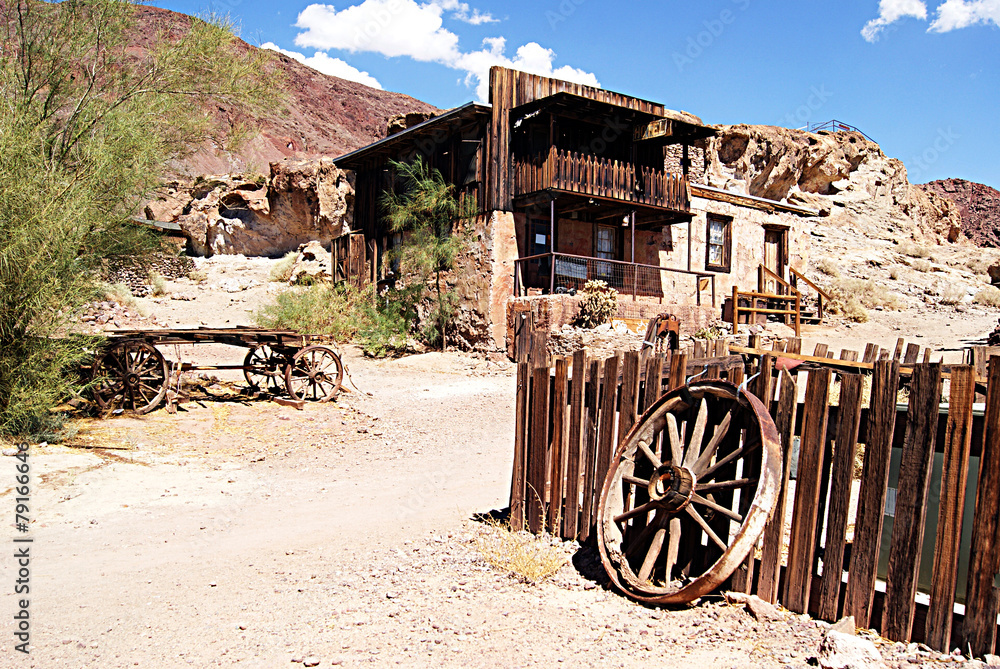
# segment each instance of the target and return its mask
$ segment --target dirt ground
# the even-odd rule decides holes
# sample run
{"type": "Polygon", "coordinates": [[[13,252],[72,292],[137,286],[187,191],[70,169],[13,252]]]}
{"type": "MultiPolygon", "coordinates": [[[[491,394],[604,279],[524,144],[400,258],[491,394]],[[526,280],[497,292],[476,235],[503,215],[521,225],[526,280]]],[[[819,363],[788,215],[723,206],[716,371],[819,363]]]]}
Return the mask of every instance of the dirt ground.
{"type": "MultiPolygon", "coordinates": [[[[817,652],[825,625],[787,613],[762,621],[714,596],[679,610],[644,609],[608,589],[592,549],[571,544],[554,545],[567,561],[552,578],[530,585],[487,564],[477,544],[493,530],[476,517],[507,506],[513,441],[515,375],[509,362],[454,353],[434,353],[376,362],[349,348],[343,351],[353,383],[334,403],[306,406],[303,412],[265,400],[202,398],[173,415],[161,410],[142,417],[78,420],[78,434],[65,445],[31,445],[31,655],[13,651],[16,567],[11,559],[0,560],[0,581],[8,594],[0,600],[0,667],[253,667],[314,666],[514,667],[529,666],[805,667],[817,652]]],[[[267,263],[236,259],[200,263],[210,271],[206,285],[171,281],[171,292],[214,295],[207,299],[144,301],[144,308],[168,325],[250,324],[250,311],[275,291],[266,280],[267,263]],[[257,277],[258,283],[232,293],[212,289],[223,269],[257,277]]],[[[899,336],[942,350],[951,362],[965,343],[981,339],[996,324],[997,311],[955,312],[929,320],[919,308],[882,314],[863,325],[807,330],[804,351],[820,340],[836,349],[862,347],[868,340],[890,347],[899,336]]],[[[962,666],[962,658],[875,639],[889,666],[962,666]]],[[[13,514],[15,459],[0,458],[0,507],[13,514]]],[[[240,360],[243,353],[212,346],[198,352],[199,360],[240,360]]]]}

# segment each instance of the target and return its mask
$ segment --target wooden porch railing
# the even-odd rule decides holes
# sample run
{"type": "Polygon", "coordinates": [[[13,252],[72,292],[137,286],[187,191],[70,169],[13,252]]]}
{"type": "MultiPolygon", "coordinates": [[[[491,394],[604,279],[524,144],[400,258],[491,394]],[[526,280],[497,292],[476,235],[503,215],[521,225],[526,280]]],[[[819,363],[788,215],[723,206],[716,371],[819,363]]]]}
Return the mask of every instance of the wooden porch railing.
{"type": "Polygon", "coordinates": [[[715,274],[591,257],[557,253],[547,253],[518,259],[515,262],[514,291],[516,298],[524,295],[528,287],[547,289],[550,294],[562,289],[582,289],[589,280],[602,280],[621,294],[635,297],[664,297],[667,293],[663,287],[663,275],[672,274],[690,276],[694,281],[696,304],[702,306],[702,292],[710,290],[712,307],[717,305],[715,274]],[[529,262],[538,265],[533,272],[529,272],[529,262]],[[528,286],[529,279],[532,275],[536,285],[528,286]]]}
{"type": "Polygon", "coordinates": [[[791,275],[791,284],[793,288],[797,289],[797,280],[800,279],[804,282],[811,288],[817,292],[818,299],[817,314],[818,319],[822,322],[824,315],[824,300],[828,302],[832,301],[832,297],[817,285],[806,277],[800,272],[793,267],[789,267],[791,275]]]}
{"type": "Polygon", "coordinates": [[[607,160],[596,156],[562,150],[552,146],[548,151],[529,158],[516,161],[514,168],[514,195],[522,195],[550,189],[662,208],[681,213],[690,213],[690,200],[689,185],[686,177],[673,174],[663,170],[624,162],[607,160]]]}

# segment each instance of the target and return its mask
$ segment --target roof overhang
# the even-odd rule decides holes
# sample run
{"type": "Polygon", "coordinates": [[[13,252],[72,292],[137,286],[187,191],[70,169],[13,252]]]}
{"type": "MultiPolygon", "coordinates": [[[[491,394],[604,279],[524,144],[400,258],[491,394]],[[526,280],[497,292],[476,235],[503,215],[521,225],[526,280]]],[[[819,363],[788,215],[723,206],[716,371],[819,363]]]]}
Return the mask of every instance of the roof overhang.
{"type": "Polygon", "coordinates": [[[379,165],[404,153],[413,146],[419,146],[429,140],[437,144],[442,136],[448,136],[469,122],[479,119],[488,121],[491,116],[491,106],[471,102],[455,108],[388,137],[334,159],[334,163],[342,169],[363,169],[379,165]]]}

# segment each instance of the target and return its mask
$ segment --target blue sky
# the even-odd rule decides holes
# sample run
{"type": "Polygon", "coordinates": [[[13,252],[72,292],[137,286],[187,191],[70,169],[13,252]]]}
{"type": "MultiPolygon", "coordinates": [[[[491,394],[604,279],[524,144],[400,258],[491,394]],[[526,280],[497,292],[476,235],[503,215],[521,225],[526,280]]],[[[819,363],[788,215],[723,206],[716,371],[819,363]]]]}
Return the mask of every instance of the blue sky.
{"type": "Polygon", "coordinates": [[[246,41],[291,52],[323,71],[404,93],[446,109],[482,96],[483,76],[492,63],[596,84],[697,114],[709,123],[753,123],[795,127],[837,119],[856,126],[880,143],[886,154],[904,161],[914,183],[956,176],[1000,187],[1000,0],[864,0],[850,3],[737,0],[610,3],[593,0],[490,1],[432,0],[339,0],[327,5],[295,0],[279,4],[254,0],[168,0],[153,4],[189,14],[228,13],[236,20],[246,41]]]}

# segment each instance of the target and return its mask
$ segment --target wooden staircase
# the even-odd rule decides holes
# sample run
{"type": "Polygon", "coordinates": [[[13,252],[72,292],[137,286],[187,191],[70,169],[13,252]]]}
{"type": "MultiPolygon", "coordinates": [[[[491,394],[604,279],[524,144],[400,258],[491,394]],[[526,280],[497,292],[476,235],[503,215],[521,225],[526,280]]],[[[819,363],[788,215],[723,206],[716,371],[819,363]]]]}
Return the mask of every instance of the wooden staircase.
{"type": "Polygon", "coordinates": [[[735,285],[733,289],[732,304],[730,315],[734,334],[738,332],[740,314],[747,314],[749,323],[758,315],[763,315],[770,319],[778,319],[795,328],[796,337],[800,336],[802,324],[822,324],[824,316],[824,301],[829,302],[832,297],[794,268],[789,267],[792,280],[788,281],[760,263],[758,270],[758,284],[757,291],[740,291],[735,285]],[[799,279],[816,292],[815,309],[803,309],[804,302],[802,292],[798,286],[799,279]],[[767,285],[773,282],[773,288],[767,285]]]}

